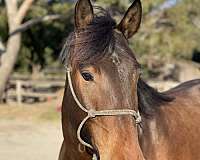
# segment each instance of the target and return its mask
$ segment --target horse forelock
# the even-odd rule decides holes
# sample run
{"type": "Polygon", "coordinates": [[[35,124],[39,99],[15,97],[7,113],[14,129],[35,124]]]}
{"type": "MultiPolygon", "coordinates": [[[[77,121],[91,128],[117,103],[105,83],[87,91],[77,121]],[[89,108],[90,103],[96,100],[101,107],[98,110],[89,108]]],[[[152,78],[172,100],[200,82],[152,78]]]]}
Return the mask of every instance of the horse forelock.
{"type": "Polygon", "coordinates": [[[116,27],[116,23],[114,19],[112,19],[109,13],[105,10],[99,7],[98,6],[97,11],[91,23],[83,29],[75,28],[75,29],[67,38],[67,39],[60,56],[62,61],[65,65],[70,63],[70,65],[74,66],[78,66],[90,64],[97,62],[97,61],[106,56],[109,56],[112,52],[114,45],[113,29],[116,27]]]}

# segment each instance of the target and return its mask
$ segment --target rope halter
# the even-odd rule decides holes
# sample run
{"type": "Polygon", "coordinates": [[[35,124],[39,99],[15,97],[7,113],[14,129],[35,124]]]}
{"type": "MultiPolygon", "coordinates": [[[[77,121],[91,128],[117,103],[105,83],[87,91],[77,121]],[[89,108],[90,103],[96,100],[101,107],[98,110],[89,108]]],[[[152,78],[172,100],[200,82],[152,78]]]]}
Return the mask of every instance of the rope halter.
{"type": "MultiPolygon", "coordinates": [[[[67,74],[69,86],[73,97],[79,108],[86,113],[87,113],[87,115],[81,122],[78,127],[77,132],[77,137],[80,143],[85,146],[93,150],[94,149],[91,144],[88,143],[84,141],[81,137],[81,131],[84,125],[89,119],[94,118],[98,116],[116,116],[131,115],[134,119],[137,125],[138,124],[141,122],[141,117],[139,111],[137,111],[129,109],[125,109],[107,110],[102,110],[98,111],[91,109],[89,110],[84,107],[80,102],[75,93],[72,83],[71,74],[70,75],[71,69],[72,68],[67,67],[67,74]]],[[[93,157],[95,156],[97,155],[93,155],[93,157]]]]}

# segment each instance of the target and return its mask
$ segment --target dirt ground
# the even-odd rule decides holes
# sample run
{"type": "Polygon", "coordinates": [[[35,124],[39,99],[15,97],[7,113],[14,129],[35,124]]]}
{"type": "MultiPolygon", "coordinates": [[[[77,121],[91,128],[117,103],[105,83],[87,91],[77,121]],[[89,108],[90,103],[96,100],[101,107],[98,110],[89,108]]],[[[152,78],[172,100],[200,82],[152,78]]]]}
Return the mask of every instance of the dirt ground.
{"type": "Polygon", "coordinates": [[[62,141],[62,136],[60,116],[59,108],[60,104],[60,100],[55,100],[50,102],[33,105],[29,105],[17,106],[16,104],[4,105],[0,105],[0,160],[54,160],[58,159],[59,152],[62,141]]]}

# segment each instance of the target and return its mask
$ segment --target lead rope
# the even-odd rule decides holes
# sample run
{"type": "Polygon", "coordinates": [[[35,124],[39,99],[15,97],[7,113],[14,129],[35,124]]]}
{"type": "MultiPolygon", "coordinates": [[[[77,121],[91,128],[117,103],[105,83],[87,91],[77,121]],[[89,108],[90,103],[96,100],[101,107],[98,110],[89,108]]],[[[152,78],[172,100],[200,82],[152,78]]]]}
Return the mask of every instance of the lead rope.
{"type": "MultiPolygon", "coordinates": [[[[91,109],[89,110],[84,107],[80,102],[77,97],[74,91],[74,89],[72,83],[71,76],[70,71],[71,73],[71,68],[67,67],[66,66],[67,70],[67,74],[69,86],[73,97],[75,101],[81,110],[88,114],[87,115],[81,122],[78,127],[77,132],[77,137],[80,143],[85,146],[93,150],[94,149],[91,144],[88,143],[84,141],[81,137],[81,131],[84,125],[89,119],[94,118],[98,116],[114,116],[131,115],[135,120],[136,124],[139,124],[141,121],[141,117],[139,111],[137,111],[129,109],[125,109],[107,110],[102,110],[98,111],[91,109]]],[[[93,156],[92,160],[97,160],[97,155],[95,154],[93,154],[93,156]]]]}

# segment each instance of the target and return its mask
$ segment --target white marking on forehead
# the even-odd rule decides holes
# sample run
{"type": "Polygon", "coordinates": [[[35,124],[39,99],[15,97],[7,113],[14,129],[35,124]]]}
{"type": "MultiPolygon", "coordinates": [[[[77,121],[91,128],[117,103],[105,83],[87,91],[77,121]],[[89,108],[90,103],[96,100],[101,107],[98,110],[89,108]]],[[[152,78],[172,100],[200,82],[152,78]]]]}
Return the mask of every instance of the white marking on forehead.
{"type": "Polygon", "coordinates": [[[117,53],[115,52],[113,52],[111,56],[112,62],[116,65],[118,66],[120,63],[119,57],[117,53]]]}
{"type": "Polygon", "coordinates": [[[119,77],[119,81],[122,94],[124,96],[125,104],[127,106],[124,106],[129,108],[132,104],[132,100],[130,96],[132,95],[131,92],[131,88],[130,90],[131,84],[129,78],[129,71],[128,71],[129,69],[126,63],[120,63],[120,66],[119,63],[116,67],[118,72],[119,77]]]}

